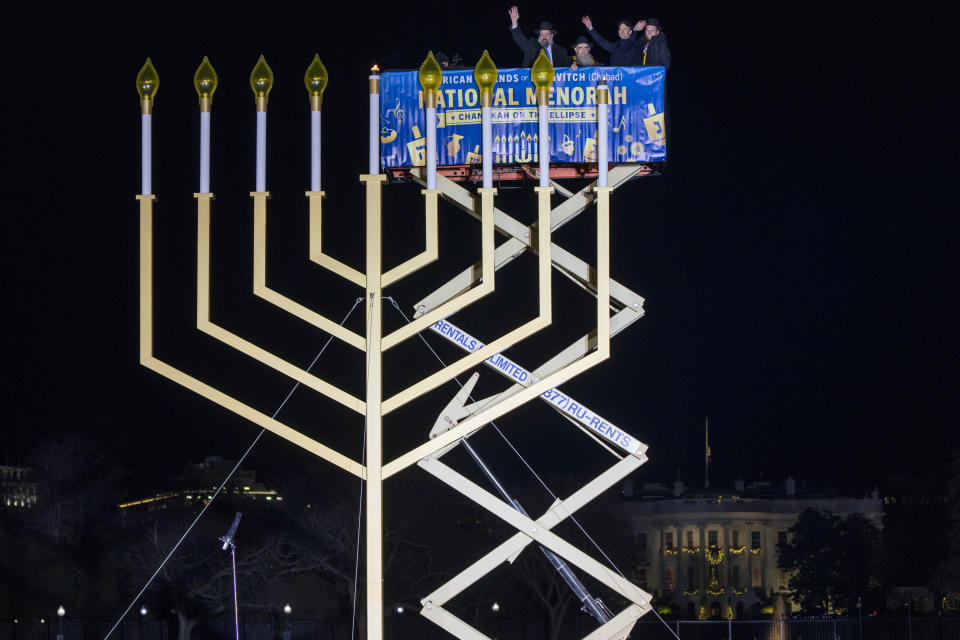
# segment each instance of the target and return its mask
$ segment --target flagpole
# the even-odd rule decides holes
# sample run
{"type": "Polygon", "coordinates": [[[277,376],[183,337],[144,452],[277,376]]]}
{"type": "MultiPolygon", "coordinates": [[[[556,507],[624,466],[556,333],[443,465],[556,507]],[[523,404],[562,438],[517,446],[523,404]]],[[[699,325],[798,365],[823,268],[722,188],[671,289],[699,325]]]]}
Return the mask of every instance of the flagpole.
{"type": "Polygon", "coordinates": [[[705,418],[705,488],[710,488],[709,477],[709,461],[711,454],[709,444],[709,420],[707,415],[705,418]]]}

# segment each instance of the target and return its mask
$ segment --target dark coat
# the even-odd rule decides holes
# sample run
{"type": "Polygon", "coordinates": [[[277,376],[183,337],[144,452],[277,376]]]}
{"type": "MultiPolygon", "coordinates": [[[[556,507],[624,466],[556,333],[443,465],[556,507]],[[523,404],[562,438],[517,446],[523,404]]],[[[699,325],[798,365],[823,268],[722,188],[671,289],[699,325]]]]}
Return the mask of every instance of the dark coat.
{"type": "MultiPolygon", "coordinates": [[[[527,38],[524,37],[519,27],[515,28],[510,28],[511,37],[523,53],[522,67],[531,67],[542,48],[537,37],[527,38]]],[[[565,67],[570,65],[571,59],[564,48],[554,42],[551,46],[551,53],[554,67],[565,67]]]]}
{"type": "Polygon", "coordinates": [[[641,56],[640,60],[637,64],[644,66],[663,66],[665,70],[669,70],[671,60],[671,56],[665,33],[661,31],[657,36],[653,37],[648,44],[644,37],[641,41],[641,56]]]}
{"type": "Polygon", "coordinates": [[[635,32],[627,39],[619,39],[614,43],[602,37],[596,29],[593,29],[588,32],[591,38],[602,48],[611,54],[609,62],[610,66],[636,66],[640,65],[640,59],[642,55],[642,45],[640,40],[635,32]]]}

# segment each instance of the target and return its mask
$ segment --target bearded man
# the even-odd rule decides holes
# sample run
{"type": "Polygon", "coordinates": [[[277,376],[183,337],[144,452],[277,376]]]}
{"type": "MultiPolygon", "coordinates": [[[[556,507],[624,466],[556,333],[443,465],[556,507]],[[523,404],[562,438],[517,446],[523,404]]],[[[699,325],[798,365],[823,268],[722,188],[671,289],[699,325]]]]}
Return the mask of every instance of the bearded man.
{"type": "Polygon", "coordinates": [[[536,37],[526,38],[519,27],[519,11],[517,6],[512,6],[508,11],[508,15],[511,21],[510,33],[514,41],[523,53],[522,67],[531,67],[542,49],[555,67],[565,67],[570,65],[570,58],[565,49],[553,41],[557,33],[550,22],[542,22],[536,31],[536,37]]]}

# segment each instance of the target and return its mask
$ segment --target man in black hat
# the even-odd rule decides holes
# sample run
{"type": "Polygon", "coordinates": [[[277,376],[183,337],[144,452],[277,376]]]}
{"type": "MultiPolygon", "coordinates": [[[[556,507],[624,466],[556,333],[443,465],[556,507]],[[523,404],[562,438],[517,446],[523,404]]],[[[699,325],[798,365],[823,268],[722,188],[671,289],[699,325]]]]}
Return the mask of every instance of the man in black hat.
{"type": "Polygon", "coordinates": [[[634,33],[632,21],[624,19],[619,21],[617,26],[619,39],[615,42],[608,41],[595,29],[589,16],[583,16],[581,20],[587,29],[590,36],[597,44],[611,54],[610,61],[610,66],[635,66],[640,64],[641,49],[638,35],[634,33]]]}
{"type": "Polygon", "coordinates": [[[591,53],[592,46],[586,37],[580,36],[574,44],[573,48],[574,52],[574,58],[570,68],[574,69],[581,67],[592,67],[598,65],[591,53]]]}
{"type": "Polygon", "coordinates": [[[553,41],[557,33],[550,22],[542,22],[536,31],[537,37],[525,38],[519,28],[519,11],[517,6],[513,6],[507,11],[511,21],[510,33],[514,41],[523,53],[522,67],[531,67],[542,48],[555,67],[564,67],[570,65],[570,58],[565,49],[553,41]]]}
{"type": "Polygon", "coordinates": [[[638,22],[633,27],[634,31],[643,32],[643,37],[640,43],[640,59],[636,64],[643,66],[662,66],[668,71],[671,60],[671,56],[665,33],[659,20],[655,18],[649,18],[638,22]]]}

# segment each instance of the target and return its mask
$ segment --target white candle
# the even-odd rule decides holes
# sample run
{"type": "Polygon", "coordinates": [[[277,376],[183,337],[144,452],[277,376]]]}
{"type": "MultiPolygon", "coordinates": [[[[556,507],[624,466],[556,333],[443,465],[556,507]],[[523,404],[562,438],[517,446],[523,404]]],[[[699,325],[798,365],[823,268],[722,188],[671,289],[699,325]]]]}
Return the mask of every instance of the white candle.
{"type": "Polygon", "coordinates": [[[549,171],[550,151],[548,139],[548,107],[545,103],[538,105],[539,164],[540,176],[539,186],[544,187],[550,186],[549,171]]]}
{"type": "Polygon", "coordinates": [[[321,166],[321,159],[320,155],[321,141],[320,127],[321,123],[321,111],[315,110],[311,112],[311,191],[321,191],[321,174],[320,170],[321,166]]]}
{"type": "Polygon", "coordinates": [[[151,114],[141,114],[142,154],[141,193],[145,195],[152,194],[152,187],[151,183],[152,169],[151,163],[152,155],[152,131],[151,114]]]}
{"type": "Polygon", "coordinates": [[[199,193],[210,193],[210,123],[211,113],[208,111],[200,111],[200,182],[199,193]]]}
{"type": "Polygon", "coordinates": [[[483,183],[483,188],[492,188],[492,111],[490,106],[483,106],[481,110],[482,124],[482,161],[483,183]]]}
{"type": "Polygon", "coordinates": [[[379,126],[380,119],[379,112],[379,75],[373,74],[369,76],[369,86],[370,90],[369,103],[369,165],[368,174],[373,175],[380,173],[380,159],[379,126]]]}
{"type": "Polygon", "coordinates": [[[266,166],[266,110],[256,112],[257,120],[256,145],[256,192],[265,192],[266,188],[265,184],[266,166]]]}
{"type": "Polygon", "coordinates": [[[436,141],[437,115],[435,107],[425,107],[426,127],[426,163],[427,179],[426,183],[427,189],[436,189],[437,146],[436,141]]]}
{"type": "Polygon", "coordinates": [[[598,87],[597,95],[598,99],[597,109],[598,119],[597,128],[598,180],[598,186],[603,187],[608,187],[608,125],[609,91],[604,81],[598,87]]]}

